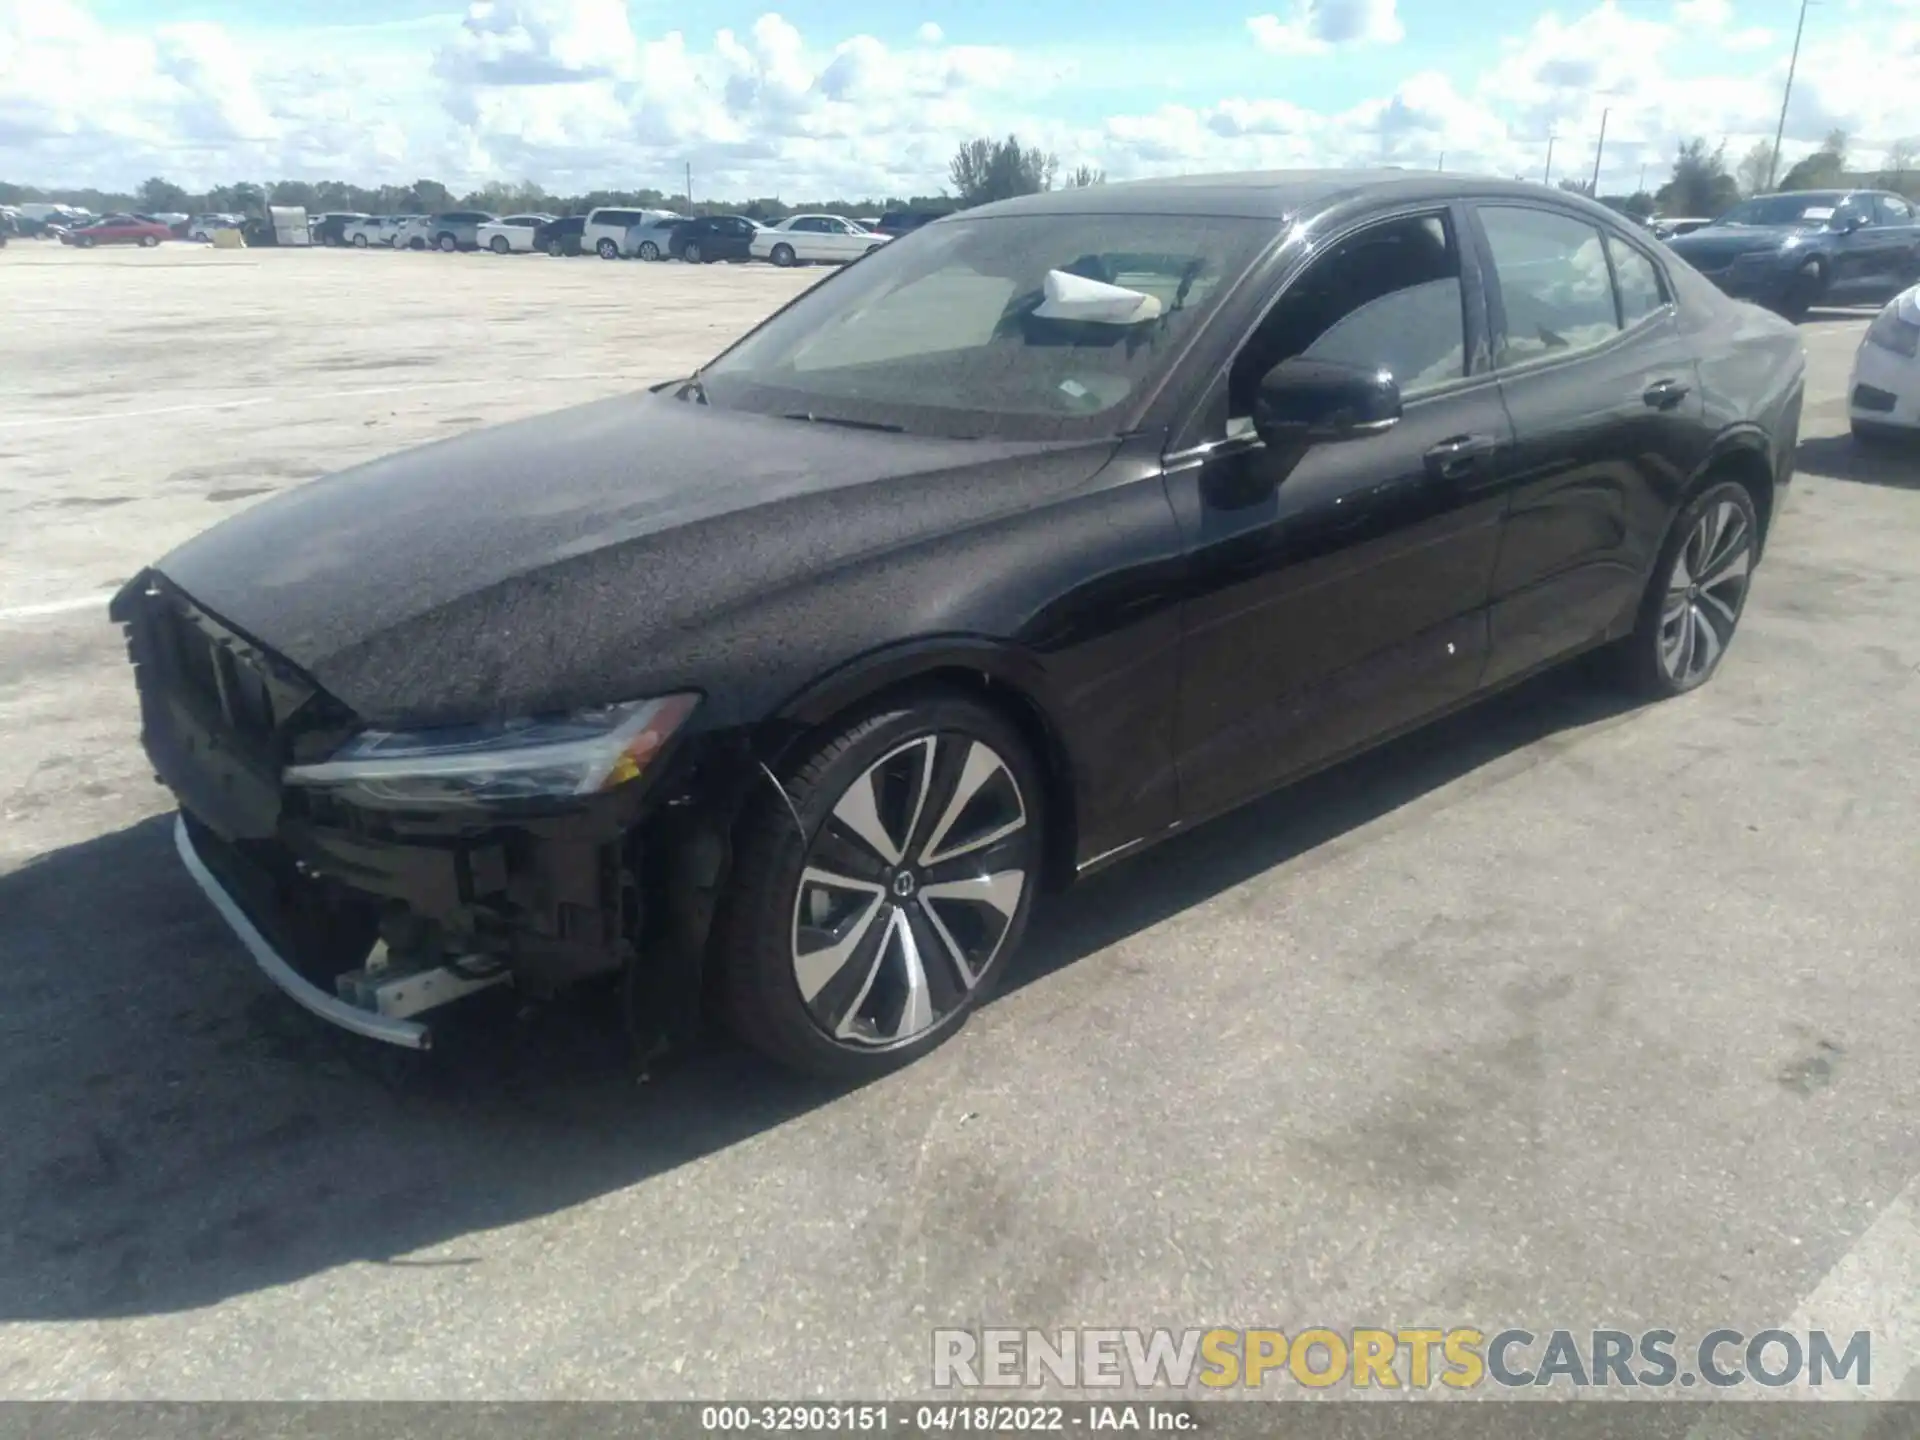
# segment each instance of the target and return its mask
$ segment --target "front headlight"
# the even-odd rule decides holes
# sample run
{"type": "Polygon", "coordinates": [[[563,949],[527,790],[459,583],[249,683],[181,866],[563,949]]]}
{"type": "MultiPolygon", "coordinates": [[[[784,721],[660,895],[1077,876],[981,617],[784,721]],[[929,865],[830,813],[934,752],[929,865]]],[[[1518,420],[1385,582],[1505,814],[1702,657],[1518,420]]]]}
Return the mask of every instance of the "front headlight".
{"type": "Polygon", "coordinates": [[[696,708],[698,695],[681,694],[576,712],[571,715],[410,732],[366,731],[356,736],[326,761],[289,767],[283,775],[289,785],[333,788],[346,799],[375,808],[450,809],[585,796],[614,789],[639,778],[696,708]]]}
{"type": "Polygon", "coordinates": [[[1898,315],[1895,307],[1890,305],[1883,309],[1870,327],[1865,338],[1868,343],[1909,358],[1920,356],[1920,326],[1906,320],[1898,315]]]}

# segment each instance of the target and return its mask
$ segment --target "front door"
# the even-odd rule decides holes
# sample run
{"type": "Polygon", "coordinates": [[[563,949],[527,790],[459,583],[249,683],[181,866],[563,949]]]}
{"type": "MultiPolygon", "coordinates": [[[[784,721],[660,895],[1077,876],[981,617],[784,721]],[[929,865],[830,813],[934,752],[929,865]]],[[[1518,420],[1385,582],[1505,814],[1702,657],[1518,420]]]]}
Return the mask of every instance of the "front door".
{"type": "Polygon", "coordinates": [[[1456,213],[1440,208],[1375,222],[1343,236],[1290,285],[1247,340],[1205,404],[1199,428],[1204,450],[1169,457],[1168,486],[1191,543],[1180,712],[1181,812],[1195,821],[1459,701],[1474,692],[1486,653],[1484,608],[1503,501],[1501,482],[1511,432],[1482,348],[1483,318],[1476,274],[1462,263],[1456,213]],[[1250,430],[1251,398],[1266,370],[1293,355],[1386,368],[1402,387],[1404,416],[1384,433],[1315,446],[1299,457],[1270,451],[1250,430]]]}

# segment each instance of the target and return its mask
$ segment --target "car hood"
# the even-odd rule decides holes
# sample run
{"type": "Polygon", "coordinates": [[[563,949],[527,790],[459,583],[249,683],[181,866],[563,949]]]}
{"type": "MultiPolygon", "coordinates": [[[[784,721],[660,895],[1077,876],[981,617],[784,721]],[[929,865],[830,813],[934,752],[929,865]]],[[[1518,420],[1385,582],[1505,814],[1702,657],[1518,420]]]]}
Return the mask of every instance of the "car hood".
{"type": "Polygon", "coordinates": [[[424,725],[544,713],[694,685],[723,665],[702,638],[724,632],[737,650],[741,614],[913,545],[1031,507],[1080,486],[1106,463],[1113,442],[1040,444],[913,437],[743,414],[641,392],[468,434],[326,477],[250,508],[170,552],[152,567],[210,613],[292,662],[372,725],[424,725]]]}
{"type": "Polygon", "coordinates": [[[1821,234],[1819,230],[1808,227],[1710,226],[1666,242],[1673,251],[1692,262],[1701,259],[1725,261],[1744,254],[1777,251],[1791,238],[1821,234]]]}

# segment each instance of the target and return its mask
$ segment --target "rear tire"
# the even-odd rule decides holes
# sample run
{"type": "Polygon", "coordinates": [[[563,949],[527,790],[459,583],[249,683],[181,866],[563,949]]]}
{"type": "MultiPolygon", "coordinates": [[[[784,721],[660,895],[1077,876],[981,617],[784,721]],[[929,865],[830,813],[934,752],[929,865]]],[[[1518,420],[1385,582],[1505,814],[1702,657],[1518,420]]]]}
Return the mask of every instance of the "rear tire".
{"type": "Polygon", "coordinates": [[[158,243],[158,237],[151,235],[141,235],[138,242],[141,248],[154,248],[158,243]]]}
{"type": "Polygon", "coordinates": [[[704,262],[700,247],[697,242],[689,242],[682,250],[681,257],[684,262],[690,264],[699,264],[704,262]]]}
{"type": "Polygon", "coordinates": [[[458,248],[458,242],[455,236],[449,232],[442,232],[436,239],[436,246],[442,253],[454,253],[458,248]]]}
{"type": "Polygon", "coordinates": [[[1758,515],[1750,492],[1738,482],[1724,480],[1711,484],[1678,515],[1647,585],[1634,630],[1618,651],[1624,679],[1635,692],[1649,699],[1668,699],[1699,687],[1714,675],[1733,639],[1746,602],[1759,541],[1758,515]]]}
{"type": "Polygon", "coordinates": [[[370,242],[367,236],[363,233],[358,233],[353,236],[352,241],[354,248],[359,248],[363,249],[370,248],[370,242]]]}
{"type": "Polygon", "coordinates": [[[78,248],[92,248],[96,243],[93,237],[87,236],[74,237],[73,244],[78,248]]]}
{"type": "Polygon", "coordinates": [[[489,247],[492,252],[498,255],[505,255],[511,252],[511,244],[505,236],[496,236],[491,239],[489,247]]]}
{"type": "Polygon", "coordinates": [[[774,246],[769,257],[775,266],[788,269],[796,264],[796,255],[792,247],[784,242],[774,246]]]}
{"type": "Polygon", "coordinates": [[[723,1010],[740,1039],[778,1063],[812,1075],[865,1080],[907,1064],[950,1038],[990,994],[1018,948],[1038,886],[1044,841],[1041,774],[1020,732],[999,713],[957,693],[930,688],[857,714],[817,744],[789,771],[780,796],[761,791],[743,826],[735,868],[716,921],[717,978],[723,1010]]]}

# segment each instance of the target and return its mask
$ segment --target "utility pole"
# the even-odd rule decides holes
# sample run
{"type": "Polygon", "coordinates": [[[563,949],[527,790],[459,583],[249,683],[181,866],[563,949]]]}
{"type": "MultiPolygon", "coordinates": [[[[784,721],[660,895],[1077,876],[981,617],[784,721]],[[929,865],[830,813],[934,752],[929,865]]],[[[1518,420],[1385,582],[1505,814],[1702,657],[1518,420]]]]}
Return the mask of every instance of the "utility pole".
{"type": "Polygon", "coordinates": [[[1550,133],[1548,141],[1546,160],[1542,183],[1544,185],[1550,184],[1551,170],[1554,144],[1557,137],[1550,133]]]}
{"type": "Polygon", "coordinates": [[[1436,171],[1444,171],[1445,152],[1441,151],[1436,166],[1436,171]]]}
{"type": "Polygon", "coordinates": [[[685,168],[685,181],[687,202],[690,209],[693,204],[693,191],[691,177],[691,164],[687,162],[685,168]]]}
{"type": "Polygon", "coordinates": [[[1769,167],[1765,189],[1769,192],[1773,191],[1784,133],[1784,128],[1797,66],[1797,59],[1810,0],[1801,0],[1798,20],[1774,143],[1769,161],[1769,167]]]}
{"type": "Polygon", "coordinates": [[[1599,137],[1596,150],[1592,178],[1589,189],[1590,198],[1597,198],[1602,156],[1605,142],[1608,117],[1610,113],[1610,108],[1603,108],[1599,137]]]}
{"type": "Polygon", "coordinates": [[[1640,168],[1639,179],[1636,189],[1636,193],[1645,193],[1645,176],[1647,165],[1643,162],[1640,168]]]}

